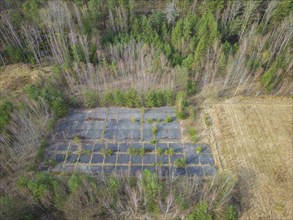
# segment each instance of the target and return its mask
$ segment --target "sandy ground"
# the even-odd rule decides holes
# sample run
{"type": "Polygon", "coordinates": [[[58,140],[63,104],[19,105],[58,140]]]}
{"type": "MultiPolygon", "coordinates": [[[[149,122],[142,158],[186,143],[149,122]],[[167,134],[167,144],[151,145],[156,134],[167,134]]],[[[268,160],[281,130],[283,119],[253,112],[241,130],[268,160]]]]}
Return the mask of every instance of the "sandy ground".
{"type": "Polygon", "coordinates": [[[289,97],[273,97],[267,96],[250,98],[246,97],[237,97],[219,102],[205,103],[202,114],[208,114],[211,120],[212,125],[204,128],[201,133],[201,140],[209,140],[219,168],[233,170],[239,177],[239,185],[241,209],[242,213],[241,219],[293,219],[293,133],[292,129],[293,123],[293,99],[289,97]]]}

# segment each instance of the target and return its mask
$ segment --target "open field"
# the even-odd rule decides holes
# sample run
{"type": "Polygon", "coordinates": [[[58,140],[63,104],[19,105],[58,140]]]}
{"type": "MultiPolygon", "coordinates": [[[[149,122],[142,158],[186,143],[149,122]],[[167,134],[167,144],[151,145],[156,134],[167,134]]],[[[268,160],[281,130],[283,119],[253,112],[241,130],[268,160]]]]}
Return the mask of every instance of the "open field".
{"type": "Polygon", "coordinates": [[[220,167],[234,171],[239,177],[239,186],[241,207],[243,212],[242,219],[293,219],[293,193],[292,189],[293,183],[293,150],[292,141],[293,133],[292,129],[293,121],[293,107],[292,98],[269,97],[251,98],[236,97],[219,103],[206,104],[205,111],[211,119],[212,124],[208,127],[207,131],[216,158],[220,167]]]}

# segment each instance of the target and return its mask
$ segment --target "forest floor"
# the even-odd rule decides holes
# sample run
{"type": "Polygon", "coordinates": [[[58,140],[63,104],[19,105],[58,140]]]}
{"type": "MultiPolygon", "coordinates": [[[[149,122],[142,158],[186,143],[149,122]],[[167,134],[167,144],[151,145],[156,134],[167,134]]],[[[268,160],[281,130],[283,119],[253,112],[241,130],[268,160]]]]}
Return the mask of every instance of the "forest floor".
{"type": "Polygon", "coordinates": [[[236,97],[221,101],[210,101],[206,100],[203,105],[201,121],[203,121],[203,115],[209,115],[211,122],[211,126],[202,126],[201,135],[201,140],[208,139],[212,148],[214,156],[220,168],[230,170],[238,175],[239,179],[239,188],[241,208],[242,215],[241,219],[293,219],[293,193],[292,189],[293,181],[293,170],[292,166],[293,162],[293,132],[292,128],[293,124],[293,99],[289,97],[278,97],[264,96],[262,97],[236,97]]]}

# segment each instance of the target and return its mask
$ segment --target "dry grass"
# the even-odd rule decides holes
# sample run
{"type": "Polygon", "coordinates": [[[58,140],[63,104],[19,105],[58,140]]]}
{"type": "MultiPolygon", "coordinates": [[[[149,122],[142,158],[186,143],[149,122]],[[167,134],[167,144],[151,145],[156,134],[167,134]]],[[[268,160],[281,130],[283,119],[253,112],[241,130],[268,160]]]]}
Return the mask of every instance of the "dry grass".
{"type": "Polygon", "coordinates": [[[12,98],[10,99],[17,97],[23,93],[26,85],[30,84],[39,79],[39,77],[42,73],[43,72],[48,72],[50,68],[37,68],[31,69],[28,65],[24,64],[12,64],[4,67],[1,67],[0,72],[0,99],[5,98],[12,98]]]}
{"type": "Polygon", "coordinates": [[[229,169],[236,173],[239,177],[239,184],[241,196],[241,205],[243,213],[242,219],[253,219],[257,218],[268,219],[293,219],[293,193],[292,189],[293,181],[293,175],[292,168],[293,160],[292,143],[293,105],[292,98],[288,97],[257,97],[253,98],[235,97],[219,103],[205,104],[205,110],[211,118],[212,125],[206,128],[203,132],[212,143],[214,154],[220,166],[225,169],[229,169]]]}

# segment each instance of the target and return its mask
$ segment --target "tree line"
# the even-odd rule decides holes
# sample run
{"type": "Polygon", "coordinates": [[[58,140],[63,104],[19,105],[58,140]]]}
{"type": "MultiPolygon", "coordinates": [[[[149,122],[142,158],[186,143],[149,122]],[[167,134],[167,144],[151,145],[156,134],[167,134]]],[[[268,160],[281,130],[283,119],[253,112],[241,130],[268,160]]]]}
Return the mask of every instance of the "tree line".
{"type": "Polygon", "coordinates": [[[292,1],[288,0],[276,1],[191,1],[187,0],[175,2],[162,1],[164,6],[150,11],[139,11],[139,3],[133,0],[107,1],[98,0],[52,1],[39,0],[19,1],[5,0],[1,6],[0,35],[1,53],[0,58],[2,65],[13,62],[24,62],[42,66],[47,65],[56,65],[64,72],[71,72],[62,74],[68,84],[76,86],[88,86],[88,80],[93,81],[96,86],[103,89],[110,86],[109,81],[119,81],[127,74],[131,77],[128,84],[135,84],[137,80],[152,83],[162,80],[162,75],[168,78],[174,88],[182,88],[192,81],[201,89],[205,90],[211,85],[216,87],[217,95],[228,94],[234,95],[238,94],[255,95],[266,93],[278,95],[292,93],[292,27],[292,1]],[[138,57],[141,47],[146,51],[144,57],[138,57]],[[178,84],[173,82],[181,79],[178,84]],[[146,74],[148,79],[142,79],[146,74]],[[138,51],[131,49],[137,47],[138,51]]]}

